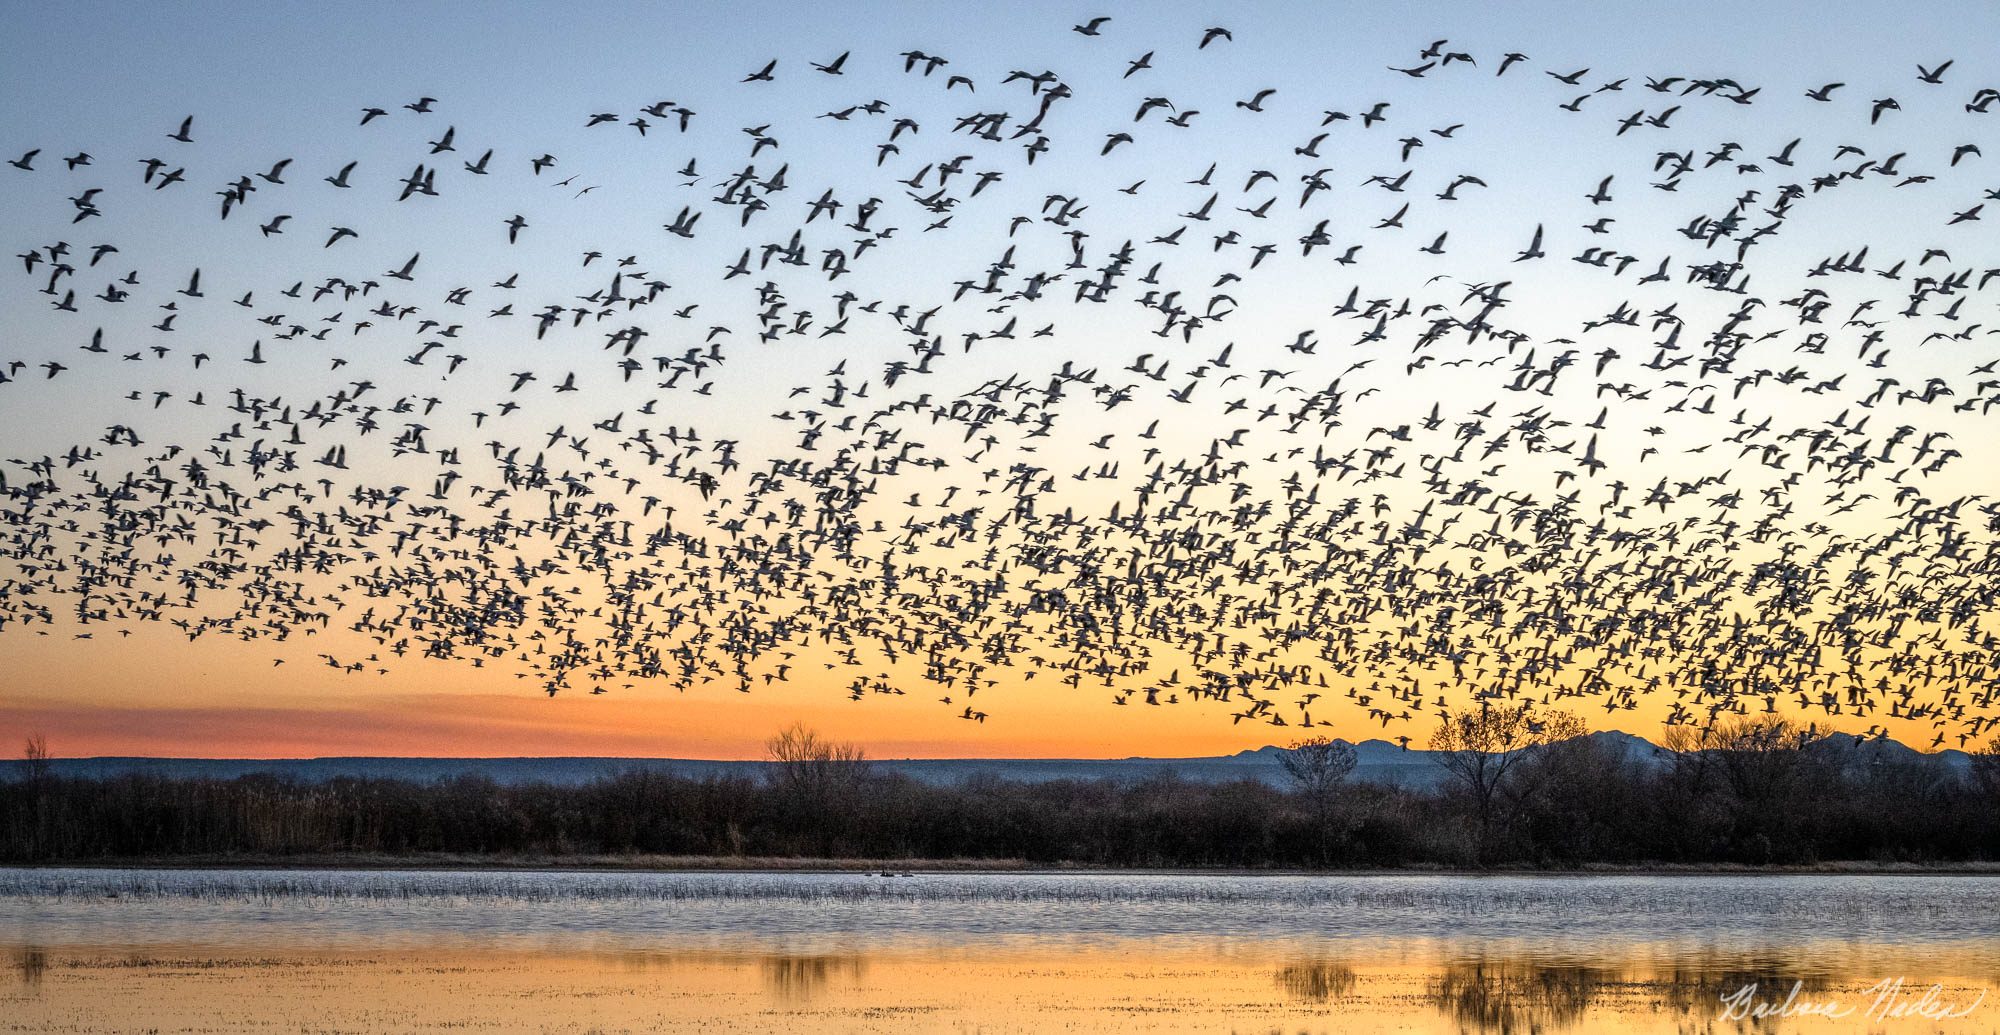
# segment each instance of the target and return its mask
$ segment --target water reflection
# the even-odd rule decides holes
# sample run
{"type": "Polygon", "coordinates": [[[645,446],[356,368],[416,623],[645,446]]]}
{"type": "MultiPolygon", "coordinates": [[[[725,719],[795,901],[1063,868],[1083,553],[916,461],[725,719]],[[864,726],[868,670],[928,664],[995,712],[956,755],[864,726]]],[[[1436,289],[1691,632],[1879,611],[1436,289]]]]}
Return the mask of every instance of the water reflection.
{"type": "MultiPolygon", "coordinates": [[[[1879,978],[1857,974],[1844,986],[1828,973],[1796,969],[1780,961],[1686,958],[1656,971],[1600,965],[1483,957],[1445,965],[1425,981],[1425,1000],[1462,1031],[1493,1035],[1560,1031],[1581,1026],[1599,1009],[1627,1012],[1635,1010],[1708,1022],[1725,1017],[1730,1001],[1784,1003],[1788,995],[1799,1001],[1825,1002],[1830,992],[1843,987],[1868,984],[1879,978]]],[[[1859,1010],[1868,1001],[1857,993],[1849,1005],[1859,1010]]]]}
{"type": "Polygon", "coordinates": [[[775,995],[786,1000],[805,1001],[825,989],[836,977],[848,984],[859,983],[865,972],[863,958],[857,955],[807,955],[773,954],[763,957],[760,964],[765,986],[775,995]]]}
{"type": "Polygon", "coordinates": [[[1353,989],[1357,979],[1354,970],[1345,964],[1323,960],[1290,964],[1277,969],[1275,976],[1277,985],[1293,998],[1304,1002],[1321,1003],[1345,996],[1353,989]]]}
{"type": "MultiPolygon", "coordinates": [[[[625,949],[454,949],[367,954],[187,946],[140,954],[117,948],[11,946],[22,986],[0,993],[0,1015],[8,1032],[164,1030],[402,1030],[400,1019],[490,1032],[633,1030],[719,1033],[813,1028],[915,1034],[939,1031],[1124,1032],[1142,1018],[1150,1029],[1331,1032],[1394,1030],[1416,1035],[1739,1032],[1810,1035],[1858,1029],[1818,1017],[1743,1019],[1725,1012],[1729,997],[1750,985],[1761,1002],[1780,1003],[1794,986],[1800,999],[1866,1008],[1871,984],[1894,972],[1949,985],[1948,1002],[1970,1003],[1993,988],[1990,955],[1947,953],[1882,957],[1868,970],[1796,970],[1784,962],[1688,950],[1620,960],[1580,961],[1481,951],[1465,953],[1438,942],[1392,941],[1345,955],[1228,942],[1200,952],[1128,938],[1113,943],[1039,943],[1001,951],[965,944],[922,951],[875,944],[837,952],[798,952],[777,944],[718,947],[656,945],[644,954],[625,949]],[[531,986],[538,1007],[531,1017],[520,1012],[520,996],[531,986]],[[43,982],[44,971],[60,967],[63,980],[43,982]]],[[[1955,1019],[1894,1018],[1865,1028],[1884,1033],[1991,1033],[1994,1014],[1977,1010],[1955,1019]]]]}
{"type": "Polygon", "coordinates": [[[1817,1035],[1860,1029],[1825,1018],[1736,1019],[1726,1005],[1746,985],[1760,1003],[1797,998],[1866,1010],[1875,983],[1903,977],[1914,991],[1938,981],[1953,1004],[1991,1000],[1960,1018],[1897,1017],[1858,1026],[1883,1033],[1992,1033],[2000,1023],[1999,882],[1986,879],[1579,880],[1424,878],[1239,878],[1123,875],[944,877],[871,884],[840,875],[189,874],[185,873],[0,873],[0,948],[20,978],[0,977],[0,1028],[9,1032],[286,1030],[677,1031],[708,1035],[786,1030],[881,1032],[1398,1031],[1413,1035],[1704,1032],[1817,1035]]]}
{"type": "MultiPolygon", "coordinates": [[[[1795,989],[1800,998],[1820,999],[1837,986],[1833,976],[1822,972],[1801,971],[1774,961],[1753,966],[1683,967],[1664,973],[1656,982],[1661,1001],[1669,1008],[1698,1015],[1722,1014],[1725,998],[1742,994],[1747,988],[1759,999],[1783,1000],[1787,992],[1795,989]]],[[[1880,975],[1854,975],[1865,984],[1879,979],[1880,975]]]]}
{"type": "Polygon", "coordinates": [[[40,986],[47,964],[47,953],[42,947],[34,945],[21,946],[15,953],[16,964],[22,983],[29,988],[36,988],[40,986]]]}
{"type": "Polygon", "coordinates": [[[1428,982],[1426,998],[1441,1013],[1464,1029],[1494,1035],[1560,1030],[1577,1025],[1605,985],[1617,982],[1615,974],[1596,966],[1544,965],[1517,961],[1484,959],[1446,967],[1428,982]]]}

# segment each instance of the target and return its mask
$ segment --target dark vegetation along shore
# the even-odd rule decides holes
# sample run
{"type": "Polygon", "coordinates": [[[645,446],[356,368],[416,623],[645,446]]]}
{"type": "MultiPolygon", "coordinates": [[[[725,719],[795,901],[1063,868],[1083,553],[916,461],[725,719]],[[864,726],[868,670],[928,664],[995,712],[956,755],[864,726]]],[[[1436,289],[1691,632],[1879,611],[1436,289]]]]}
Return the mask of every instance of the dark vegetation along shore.
{"type": "Polygon", "coordinates": [[[772,760],[754,775],[685,776],[643,769],[571,785],[497,782],[477,775],[430,781],[344,777],[310,781],[255,774],[225,779],[132,774],[102,778],[64,777],[33,751],[0,786],[0,863],[392,865],[866,866],[889,860],[951,860],[957,868],[1111,867],[1285,869],[1650,867],[1699,870],[1762,867],[1828,869],[1973,868],[2000,861],[2000,754],[1991,745],[1954,765],[1933,754],[1873,751],[1850,737],[1822,737],[1778,721],[1728,723],[1706,734],[1678,729],[1648,750],[1582,734],[1562,717],[1494,712],[1441,727],[1425,756],[1439,777],[1419,787],[1354,779],[1354,749],[1341,741],[1303,740],[1278,754],[1287,779],[1198,782],[1162,770],[1137,780],[1015,780],[977,774],[945,786],[873,766],[860,752],[796,727],[772,739],[772,760]]]}

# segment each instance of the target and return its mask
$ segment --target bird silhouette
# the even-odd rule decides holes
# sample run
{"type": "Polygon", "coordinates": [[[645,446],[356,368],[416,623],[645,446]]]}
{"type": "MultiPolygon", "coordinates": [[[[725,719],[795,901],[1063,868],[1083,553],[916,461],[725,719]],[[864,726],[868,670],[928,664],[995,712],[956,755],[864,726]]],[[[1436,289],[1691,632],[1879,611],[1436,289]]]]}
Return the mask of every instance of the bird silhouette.
{"type": "Polygon", "coordinates": [[[1692,726],[1783,708],[1842,725],[1973,737],[1995,723],[1992,557],[2000,514],[1977,465],[2000,394],[1992,348],[2000,264],[1984,236],[1980,119],[2000,93],[1956,86],[1972,67],[1834,68],[1845,79],[1905,83],[1867,107],[1774,65],[1722,75],[1661,47],[1654,78],[1597,53],[1536,78],[1504,40],[1419,40],[1332,80],[1232,31],[1153,12],[1023,27],[1007,46],[895,43],[905,27],[883,19],[772,56],[759,32],[708,41],[728,72],[685,84],[704,112],[617,85],[587,106],[493,116],[422,97],[399,108],[350,97],[253,132],[203,109],[169,132],[85,119],[11,162],[10,336],[0,360],[0,409],[28,413],[0,460],[0,642],[158,628],[198,652],[255,639],[341,681],[427,664],[548,694],[647,689],[822,692],[1004,728],[1029,694],[1067,694],[1079,716],[1132,723],[1171,706],[1244,728],[1346,724],[1410,733],[1481,702],[1658,713],[1692,726]],[[797,59],[819,74],[779,84],[776,68],[797,59]]]}

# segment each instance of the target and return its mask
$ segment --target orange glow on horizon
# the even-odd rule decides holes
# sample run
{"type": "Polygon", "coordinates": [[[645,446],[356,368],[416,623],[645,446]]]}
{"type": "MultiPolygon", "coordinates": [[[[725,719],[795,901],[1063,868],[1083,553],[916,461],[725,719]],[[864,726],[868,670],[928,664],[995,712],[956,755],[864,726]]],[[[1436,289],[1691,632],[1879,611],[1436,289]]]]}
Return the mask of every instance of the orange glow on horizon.
{"type": "Polygon", "coordinates": [[[373,697],[364,704],[330,707],[102,706],[47,699],[0,703],[0,731],[16,742],[32,731],[44,732],[57,756],[280,758],[353,756],[489,757],[568,756],[741,760],[764,758],[764,740],[791,721],[802,721],[833,739],[860,744],[872,758],[1028,758],[1195,757],[1227,754],[1272,743],[1287,744],[1305,731],[1260,724],[1233,729],[1183,721],[1112,731],[1058,708],[1010,708],[1006,723],[953,737],[957,716],[902,710],[906,722],[890,724],[866,702],[805,702],[793,697],[737,702],[699,696],[585,700],[532,694],[440,694],[373,697]]]}
{"type": "MultiPolygon", "coordinates": [[[[322,650],[357,663],[379,652],[376,644],[347,630],[275,640],[210,637],[196,644],[170,628],[144,622],[129,631],[59,622],[46,634],[5,640],[6,683],[0,686],[0,757],[12,757],[28,734],[40,731],[58,757],[129,756],[202,758],[419,757],[605,757],[749,760],[765,758],[765,739],[798,720],[834,739],[859,745],[873,758],[1180,758],[1220,756],[1320,735],[1353,740],[1409,738],[1411,748],[1423,747],[1437,723],[1431,708],[1384,725],[1342,682],[1272,696],[1287,724],[1231,719],[1241,703],[1192,698],[1151,708],[1138,695],[1115,707],[1113,691],[1086,679],[1072,688],[1055,669],[1000,668],[969,702],[960,690],[904,677],[902,695],[869,692],[858,702],[845,692],[852,680],[879,668],[843,665],[824,643],[798,649],[789,679],[766,682],[758,669],[748,694],[721,678],[677,692],[663,680],[611,684],[595,696],[586,682],[549,697],[514,668],[383,655],[357,673],[338,670],[317,659],[322,650]],[[1307,729],[1292,697],[1318,690],[1307,729]],[[967,703],[989,714],[983,723],[960,718],[967,703]]],[[[1672,700],[1664,693],[1640,697],[1637,709],[1606,712],[1598,699],[1551,700],[1549,707],[1574,709],[1592,730],[1620,730],[1658,742],[1672,700]]],[[[1803,713],[1786,697],[1778,714],[1853,734],[1879,722],[1903,743],[1920,750],[1979,746],[1950,737],[1935,745],[1932,725],[1873,714],[1830,725],[1825,715],[1803,713]]],[[[1426,696],[1444,692],[1446,669],[1421,679],[1426,696]]],[[[1454,708],[1469,700],[1466,686],[1447,688],[1454,708]]]]}

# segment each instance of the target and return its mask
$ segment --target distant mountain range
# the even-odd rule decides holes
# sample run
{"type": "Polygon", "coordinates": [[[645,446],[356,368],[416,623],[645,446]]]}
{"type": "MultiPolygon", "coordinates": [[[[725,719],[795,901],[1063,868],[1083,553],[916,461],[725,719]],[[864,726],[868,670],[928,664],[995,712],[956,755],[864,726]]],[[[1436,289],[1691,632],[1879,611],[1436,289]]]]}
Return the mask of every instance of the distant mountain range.
{"type": "MultiPolygon", "coordinates": [[[[329,757],[302,759],[224,759],[109,756],[52,760],[52,772],[66,777],[99,778],[135,774],[169,777],[230,779],[256,773],[315,783],[341,777],[388,778],[425,782],[477,775],[504,784],[542,783],[572,786],[631,771],[659,772],[697,779],[714,776],[759,776],[771,763],[760,761],[601,757],[440,758],[415,757],[329,757]]],[[[1215,783],[1249,779],[1283,787],[1289,780],[1279,761],[1283,748],[1268,746],[1231,755],[1187,758],[1059,759],[876,759],[876,770],[901,774],[930,785],[952,785],[982,775],[1023,782],[1066,780],[1136,782],[1169,774],[1191,781],[1215,783]]],[[[1354,745],[1357,757],[1354,779],[1411,788],[1429,788],[1444,776],[1429,752],[1371,738],[1354,745]]],[[[1970,756],[1955,749],[1929,755],[1892,740],[1868,740],[1839,733],[1816,742],[1808,750],[1841,753],[1844,764],[1861,765],[1929,760],[1959,772],[1970,767],[1970,756]]],[[[1668,752],[1643,738],[1615,730],[1588,735],[1623,757],[1645,765],[1663,764],[1668,752]]]]}

